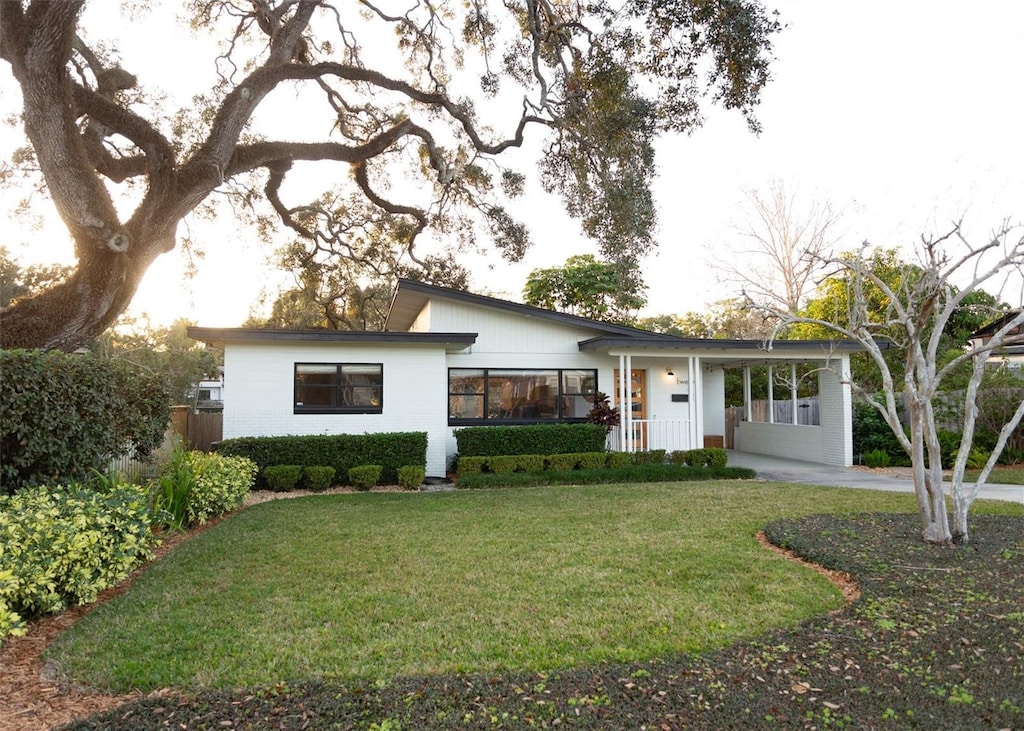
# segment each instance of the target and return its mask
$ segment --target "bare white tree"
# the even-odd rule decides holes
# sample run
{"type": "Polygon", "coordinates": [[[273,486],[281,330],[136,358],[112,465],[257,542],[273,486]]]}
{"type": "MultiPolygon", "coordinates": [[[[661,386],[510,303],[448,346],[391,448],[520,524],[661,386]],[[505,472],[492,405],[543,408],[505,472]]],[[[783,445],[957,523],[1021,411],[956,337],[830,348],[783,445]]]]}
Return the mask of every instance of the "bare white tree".
{"type": "Polygon", "coordinates": [[[775,178],[764,195],[756,190],[745,191],[747,220],[735,227],[744,242],[727,257],[714,257],[711,266],[720,272],[722,281],[738,286],[749,300],[764,308],[796,314],[813,285],[821,265],[835,241],[835,226],[839,219],[829,203],[812,198],[805,206],[798,200],[797,191],[787,192],[784,181],[775,178]]]}
{"type": "Polygon", "coordinates": [[[855,256],[822,258],[822,263],[835,269],[850,282],[848,322],[838,322],[795,315],[777,307],[773,311],[780,319],[778,330],[796,322],[824,327],[863,346],[882,374],[883,392],[869,393],[845,373],[840,376],[885,419],[911,460],[924,540],[935,543],[965,543],[969,540],[967,514],[1005,446],[1008,438],[1024,417],[1024,399],[1000,430],[998,441],[976,482],[964,485],[964,475],[978,417],[978,391],[989,355],[1008,344],[1024,342],[1024,307],[1002,316],[993,334],[982,342],[974,342],[950,360],[939,345],[946,325],[968,295],[982,287],[1024,279],[1024,234],[1021,227],[1005,223],[984,245],[974,246],[965,238],[958,221],[942,236],[922,237],[919,263],[896,283],[874,271],[872,258],[865,249],[855,256]],[[953,503],[952,529],[944,497],[941,451],[934,403],[944,380],[966,363],[971,364],[971,374],[963,396],[964,425],[950,484],[953,503]],[[905,351],[903,383],[897,384],[882,351],[888,345],[880,336],[896,332],[905,351]],[[909,436],[901,424],[897,395],[900,390],[904,395],[909,417],[909,436]],[[877,308],[879,292],[886,304],[881,312],[877,308]]]}

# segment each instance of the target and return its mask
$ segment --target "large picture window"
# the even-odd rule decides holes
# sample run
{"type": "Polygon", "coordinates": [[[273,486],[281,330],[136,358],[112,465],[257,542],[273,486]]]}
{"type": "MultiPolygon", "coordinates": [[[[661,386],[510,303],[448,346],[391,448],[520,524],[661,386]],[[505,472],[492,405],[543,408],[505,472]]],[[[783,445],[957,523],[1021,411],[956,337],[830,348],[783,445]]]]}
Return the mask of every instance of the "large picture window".
{"type": "Polygon", "coordinates": [[[357,363],[296,363],[294,379],[294,413],[382,413],[383,379],[383,364],[357,363]]]}
{"type": "Polygon", "coordinates": [[[487,423],[502,423],[585,420],[592,406],[592,398],[597,389],[597,371],[588,369],[472,369],[453,368],[449,370],[449,424],[456,425],[487,423]]]}

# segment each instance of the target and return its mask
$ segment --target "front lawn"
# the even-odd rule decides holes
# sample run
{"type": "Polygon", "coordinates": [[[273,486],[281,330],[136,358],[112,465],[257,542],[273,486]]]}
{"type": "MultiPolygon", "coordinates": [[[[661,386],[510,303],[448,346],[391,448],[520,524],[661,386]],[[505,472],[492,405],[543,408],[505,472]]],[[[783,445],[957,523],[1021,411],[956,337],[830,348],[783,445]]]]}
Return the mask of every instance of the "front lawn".
{"type": "Polygon", "coordinates": [[[173,686],[227,688],[315,679],[388,681],[396,676],[460,672],[539,671],[606,662],[628,662],[711,650],[840,607],[840,592],[821,576],[761,548],[754,537],[770,520],[826,511],[911,511],[915,505],[908,495],[759,483],[718,482],[545,488],[426,494],[352,494],[276,501],[252,507],[190,541],[148,570],[126,594],[98,608],[60,637],[47,653],[60,672],[74,682],[119,691],[173,686]]]}

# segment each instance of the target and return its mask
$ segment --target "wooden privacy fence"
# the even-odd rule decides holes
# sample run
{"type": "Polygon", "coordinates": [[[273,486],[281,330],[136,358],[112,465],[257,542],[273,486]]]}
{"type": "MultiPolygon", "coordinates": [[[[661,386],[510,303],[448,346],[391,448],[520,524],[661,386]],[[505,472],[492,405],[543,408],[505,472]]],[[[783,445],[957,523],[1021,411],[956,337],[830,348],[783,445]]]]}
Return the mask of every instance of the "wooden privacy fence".
{"type": "Polygon", "coordinates": [[[223,427],[223,412],[191,412],[187,406],[173,407],[171,421],[173,431],[182,438],[183,443],[191,449],[207,452],[212,451],[212,445],[222,439],[223,427]]]}

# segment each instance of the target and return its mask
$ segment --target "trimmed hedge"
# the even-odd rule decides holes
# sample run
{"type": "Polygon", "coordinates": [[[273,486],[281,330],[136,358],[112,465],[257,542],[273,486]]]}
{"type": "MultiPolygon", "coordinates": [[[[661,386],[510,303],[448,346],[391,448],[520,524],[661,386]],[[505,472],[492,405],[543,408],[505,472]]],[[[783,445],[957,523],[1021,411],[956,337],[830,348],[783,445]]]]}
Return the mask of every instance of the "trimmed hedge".
{"type": "Polygon", "coordinates": [[[12,494],[23,488],[41,484],[85,483],[94,469],[105,474],[112,458],[127,454],[143,458],[161,444],[170,416],[170,395],[162,378],[136,369],[126,362],[103,360],[87,354],[68,354],[54,351],[0,350],[0,487],[0,493],[12,494]]]}
{"type": "Polygon", "coordinates": [[[703,468],[662,464],[641,464],[612,469],[606,468],[586,470],[552,470],[536,473],[513,473],[507,474],[481,473],[465,475],[460,474],[456,486],[460,489],[562,485],[605,484],[686,481],[702,481],[724,479],[753,479],[756,473],[749,468],[729,467],[707,467],[703,468]]]}
{"type": "Polygon", "coordinates": [[[398,468],[398,485],[404,489],[415,490],[423,483],[426,473],[425,467],[411,465],[398,468]]]}
{"type": "Polygon", "coordinates": [[[603,425],[589,423],[571,423],[567,424],[554,424],[466,427],[455,430],[459,456],[497,456],[531,454],[551,455],[556,453],[604,452],[607,433],[603,425]]]}
{"type": "MultiPolygon", "coordinates": [[[[336,473],[334,468],[329,466],[308,466],[303,471],[303,482],[308,489],[315,491],[320,491],[325,490],[330,487],[336,473]]],[[[398,474],[401,475],[401,467],[398,474]]]]}
{"type": "Polygon", "coordinates": [[[149,495],[145,488],[129,485],[118,485],[105,492],[75,485],[67,487],[29,487],[12,496],[0,496],[0,639],[9,634],[25,634],[24,621],[48,613],[58,612],[75,605],[94,601],[100,592],[126,578],[132,570],[150,556],[156,540],[150,529],[149,495]]]}
{"type": "MultiPolygon", "coordinates": [[[[398,468],[407,465],[426,464],[427,436],[426,432],[397,432],[391,433],[256,437],[245,437],[223,440],[217,449],[221,454],[247,457],[255,462],[261,473],[267,466],[284,464],[332,466],[336,476],[347,476],[350,469],[362,465],[377,464],[382,466],[381,481],[388,484],[396,484],[398,468]]],[[[260,486],[266,485],[261,479],[260,486]]]]}
{"type": "Polygon", "coordinates": [[[303,465],[279,464],[277,465],[269,465],[262,470],[262,476],[267,486],[274,491],[289,491],[295,488],[303,474],[303,465]]]}
{"type": "Polygon", "coordinates": [[[354,467],[348,470],[348,476],[350,483],[359,490],[368,490],[379,482],[382,474],[383,469],[381,465],[376,465],[368,464],[354,467]]]}
{"type": "MultiPolygon", "coordinates": [[[[535,473],[545,471],[593,470],[604,468],[619,469],[632,465],[664,465],[666,461],[665,450],[653,450],[648,452],[625,453],[619,452],[595,452],[540,455],[536,454],[459,457],[458,472],[459,476],[484,473],[508,474],[515,473],[535,473]]],[[[720,448],[673,451],[670,460],[671,465],[698,468],[721,468],[727,465],[727,452],[720,448]]]]}

